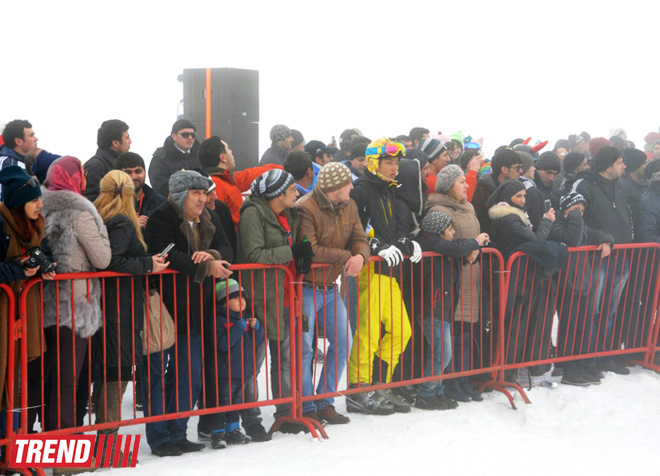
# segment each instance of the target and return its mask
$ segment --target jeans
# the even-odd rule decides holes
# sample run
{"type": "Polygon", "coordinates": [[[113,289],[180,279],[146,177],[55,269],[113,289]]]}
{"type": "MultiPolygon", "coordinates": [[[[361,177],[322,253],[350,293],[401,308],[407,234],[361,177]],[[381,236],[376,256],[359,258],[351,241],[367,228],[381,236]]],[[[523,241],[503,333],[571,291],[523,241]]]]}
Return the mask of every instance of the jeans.
{"type": "MultiPolygon", "coordinates": [[[[429,318],[424,319],[423,325],[425,338],[431,346],[432,352],[432,358],[428,358],[424,367],[424,377],[436,376],[441,375],[451,362],[452,354],[452,345],[451,324],[440,319],[429,318]]],[[[420,384],[418,388],[418,395],[425,398],[443,395],[444,390],[443,380],[437,380],[420,384]]]]}
{"type": "MultiPolygon", "coordinates": [[[[243,386],[240,378],[233,378],[230,380],[226,377],[219,377],[220,381],[219,404],[221,406],[241,404],[242,400],[243,386]]],[[[209,422],[212,434],[227,430],[229,432],[238,427],[239,417],[240,412],[236,410],[231,411],[221,412],[209,415],[210,418],[209,422]]]]}
{"type": "MultiPolygon", "coordinates": [[[[287,327],[283,341],[272,340],[268,340],[271,359],[270,366],[271,384],[272,392],[271,399],[283,398],[291,396],[290,373],[290,334],[287,327]]],[[[274,416],[275,419],[285,416],[290,416],[291,412],[291,404],[278,404],[274,416]]]]}
{"type": "MultiPolygon", "coordinates": [[[[303,396],[310,396],[314,394],[313,367],[315,328],[317,322],[325,337],[330,343],[325,353],[325,361],[316,391],[319,394],[336,392],[339,380],[347,364],[348,352],[352,344],[352,336],[350,330],[345,306],[336,285],[332,290],[319,290],[303,285],[303,314],[307,316],[308,328],[303,334],[302,367],[303,396]]],[[[320,409],[335,402],[333,397],[311,401],[303,402],[303,413],[320,409]]]]}
{"type": "MultiPolygon", "coordinates": [[[[143,365],[138,367],[141,375],[142,383],[141,387],[142,393],[144,416],[162,415],[166,412],[167,406],[166,402],[169,397],[169,390],[163,388],[164,378],[165,372],[167,368],[169,357],[167,350],[162,353],[158,352],[143,356],[143,365]]],[[[148,444],[151,448],[155,448],[165,442],[170,441],[170,437],[168,429],[168,421],[159,421],[146,424],[146,435],[148,444]]]]}
{"type": "MultiPolygon", "coordinates": [[[[612,342],[612,332],[619,302],[629,277],[629,260],[614,253],[597,263],[598,283],[596,291],[596,296],[594,314],[596,318],[592,323],[591,336],[592,343],[598,342],[596,351],[616,350],[617,344],[612,342]]],[[[612,356],[600,357],[600,362],[607,362],[612,360],[612,356]]]]}

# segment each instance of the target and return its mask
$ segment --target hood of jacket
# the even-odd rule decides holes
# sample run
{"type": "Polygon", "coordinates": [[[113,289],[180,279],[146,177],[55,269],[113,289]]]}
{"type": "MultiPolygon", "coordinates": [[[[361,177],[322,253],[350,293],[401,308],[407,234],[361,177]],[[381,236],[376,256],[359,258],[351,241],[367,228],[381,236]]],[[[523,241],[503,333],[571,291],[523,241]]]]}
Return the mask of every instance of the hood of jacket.
{"type": "Polygon", "coordinates": [[[508,215],[515,215],[519,216],[526,225],[529,225],[530,221],[525,211],[519,208],[512,206],[505,202],[501,202],[494,205],[489,209],[488,213],[491,220],[496,220],[504,217],[508,215]]]}

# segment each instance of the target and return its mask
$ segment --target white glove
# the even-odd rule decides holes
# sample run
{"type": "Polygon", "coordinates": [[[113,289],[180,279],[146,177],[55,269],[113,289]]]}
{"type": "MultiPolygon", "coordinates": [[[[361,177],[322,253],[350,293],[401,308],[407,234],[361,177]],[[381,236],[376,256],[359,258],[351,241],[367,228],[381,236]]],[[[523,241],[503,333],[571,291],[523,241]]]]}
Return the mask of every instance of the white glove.
{"type": "Polygon", "coordinates": [[[420,245],[415,241],[411,241],[414,249],[413,253],[410,257],[410,261],[414,263],[415,263],[419,262],[422,258],[422,250],[420,245]]]}
{"type": "Polygon", "coordinates": [[[389,246],[385,248],[378,252],[378,256],[384,259],[389,267],[393,267],[398,265],[403,259],[403,255],[401,251],[395,246],[389,246]]]}

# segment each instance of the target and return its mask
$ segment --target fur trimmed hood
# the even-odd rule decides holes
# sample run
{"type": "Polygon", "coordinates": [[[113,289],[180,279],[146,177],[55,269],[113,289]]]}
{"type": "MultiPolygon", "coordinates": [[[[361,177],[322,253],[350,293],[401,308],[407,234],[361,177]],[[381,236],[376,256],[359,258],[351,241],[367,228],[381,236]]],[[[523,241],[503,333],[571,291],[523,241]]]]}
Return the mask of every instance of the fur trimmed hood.
{"type": "Polygon", "coordinates": [[[506,202],[501,202],[494,205],[489,209],[488,214],[491,220],[496,220],[504,217],[508,215],[515,215],[519,216],[525,225],[529,226],[530,220],[526,212],[519,208],[510,205],[506,202]]]}

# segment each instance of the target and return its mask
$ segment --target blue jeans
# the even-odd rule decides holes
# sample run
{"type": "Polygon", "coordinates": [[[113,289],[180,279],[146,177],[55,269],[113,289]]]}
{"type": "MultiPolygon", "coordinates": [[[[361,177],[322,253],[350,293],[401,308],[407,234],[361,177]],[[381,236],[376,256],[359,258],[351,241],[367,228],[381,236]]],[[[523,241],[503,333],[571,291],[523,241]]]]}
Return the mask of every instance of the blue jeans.
{"type": "MultiPolygon", "coordinates": [[[[629,260],[614,253],[596,264],[598,276],[598,282],[596,293],[594,314],[596,318],[592,323],[591,335],[592,343],[598,342],[596,351],[602,351],[613,350],[612,346],[616,347],[617,343],[611,344],[612,332],[615,318],[620,300],[629,277],[629,260]]],[[[598,359],[602,362],[612,361],[612,356],[608,356],[598,359]]]]}
{"type": "MultiPolygon", "coordinates": [[[[317,322],[325,337],[331,343],[326,350],[324,364],[316,391],[317,394],[336,392],[338,383],[346,366],[348,358],[348,352],[352,344],[352,339],[345,306],[336,284],[332,290],[319,290],[303,285],[303,314],[308,317],[308,330],[303,333],[302,365],[303,387],[303,396],[310,396],[314,394],[314,388],[312,365],[314,354],[313,350],[314,330],[317,322]]],[[[315,411],[333,403],[335,398],[327,398],[314,401],[307,401],[303,403],[303,412],[315,411]]]]}
{"type": "MultiPolygon", "coordinates": [[[[163,376],[161,370],[161,353],[155,353],[144,357],[145,363],[142,367],[143,379],[144,415],[156,415],[163,414],[163,406],[166,414],[193,410],[202,389],[202,366],[201,335],[195,335],[177,334],[177,343],[164,353],[165,359],[169,361],[166,367],[166,401],[162,403],[162,394],[163,376]],[[147,365],[150,365],[151,381],[147,381],[147,365]],[[150,394],[151,405],[147,402],[150,394]]],[[[155,448],[161,444],[168,441],[176,443],[186,438],[188,417],[178,419],[147,424],[146,429],[147,440],[151,448],[155,448]]]]}
{"type": "MultiPolygon", "coordinates": [[[[432,350],[432,358],[428,358],[424,367],[424,377],[436,376],[441,375],[451,362],[452,354],[452,345],[451,324],[440,319],[429,318],[424,319],[423,323],[424,335],[432,350]]],[[[421,383],[418,388],[418,395],[425,398],[444,395],[444,386],[442,380],[421,383]]]]}

